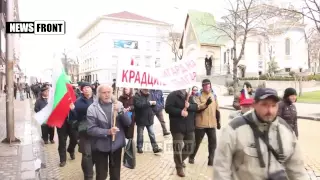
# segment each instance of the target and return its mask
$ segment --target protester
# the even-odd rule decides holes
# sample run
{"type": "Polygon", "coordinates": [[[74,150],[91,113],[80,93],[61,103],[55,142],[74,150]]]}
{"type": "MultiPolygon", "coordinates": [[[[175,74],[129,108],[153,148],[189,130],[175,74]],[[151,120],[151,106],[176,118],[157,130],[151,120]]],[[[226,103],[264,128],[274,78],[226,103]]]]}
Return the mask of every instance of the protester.
{"type": "Polygon", "coordinates": [[[153,109],[155,114],[157,118],[160,122],[163,132],[164,137],[165,136],[170,135],[170,132],[168,132],[164,118],[163,113],[164,105],[164,101],[163,92],[160,90],[150,90],[150,93],[152,97],[152,100],[156,101],[156,104],[154,108],[153,109]]]}
{"type": "Polygon", "coordinates": [[[194,97],[198,95],[198,91],[199,91],[197,86],[193,86],[192,88],[192,92],[191,96],[195,96],[194,97]]]}
{"type": "Polygon", "coordinates": [[[240,103],[240,108],[242,109],[234,112],[231,112],[229,116],[229,120],[233,120],[235,118],[239,116],[241,116],[250,111],[251,110],[252,110],[254,101],[251,97],[250,99],[243,99],[240,103]]]}
{"type": "Polygon", "coordinates": [[[255,102],[253,103],[254,111],[249,112],[243,116],[240,116],[229,122],[228,126],[224,128],[221,135],[221,139],[216,150],[216,154],[214,162],[214,179],[225,180],[229,180],[233,179],[240,180],[259,179],[282,180],[305,180],[309,179],[304,165],[303,158],[296,136],[290,126],[281,118],[277,116],[279,98],[275,89],[265,88],[260,88],[256,90],[254,98],[255,102]]]}
{"type": "Polygon", "coordinates": [[[92,153],[91,142],[89,137],[87,133],[87,110],[89,106],[93,103],[93,96],[91,86],[91,84],[87,82],[82,82],[80,88],[80,89],[82,93],[80,97],[78,98],[74,104],[75,106],[74,110],[72,110],[72,120],[75,121],[78,130],[79,136],[79,152],[82,153],[82,158],[81,165],[84,175],[84,180],[92,180],[94,175],[93,168],[94,164],[92,158],[92,153]]]}
{"type": "Polygon", "coordinates": [[[16,99],[18,87],[17,88],[17,83],[14,82],[14,99],[16,99]]]}
{"type": "Polygon", "coordinates": [[[298,137],[298,130],[297,119],[298,121],[297,114],[297,110],[295,105],[293,104],[296,102],[297,98],[297,93],[295,89],[293,88],[289,88],[285,89],[282,101],[279,103],[278,116],[284,119],[291,127],[294,131],[297,137],[298,137]]]}
{"type": "Polygon", "coordinates": [[[30,86],[26,83],[25,89],[26,95],[27,100],[28,99],[31,98],[30,90],[31,90],[30,86]]]}
{"type": "Polygon", "coordinates": [[[236,95],[234,99],[233,106],[236,110],[240,110],[240,102],[244,99],[252,98],[253,94],[253,90],[252,85],[248,82],[244,82],[243,88],[240,92],[239,91],[236,95]],[[246,97],[247,96],[249,97],[246,97]]]}
{"type": "Polygon", "coordinates": [[[130,112],[132,113],[131,118],[132,122],[130,126],[126,127],[125,134],[127,139],[133,138],[134,134],[134,127],[135,123],[134,118],[134,113],[133,96],[133,89],[127,88],[123,88],[123,90],[122,94],[119,98],[119,100],[123,105],[126,112],[130,112]]]}
{"type": "Polygon", "coordinates": [[[95,164],[96,171],[96,180],[104,180],[108,177],[108,170],[109,172],[111,180],[120,180],[121,161],[122,149],[125,145],[125,140],[124,127],[130,125],[131,121],[129,116],[120,111],[123,107],[121,102],[114,103],[114,99],[112,98],[112,94],[113,90],[111,86],[103,85],[99,85],[97,92],[98,100],[93,103],[88,109],[87,113],[88,127],[88,134],[92,137],[91,139],[93,152],[92,153],[95,164]],[[116,123],[116,127],[113,127],[113,120],[114,116],[113,111],[117,111],[118,113],[116,123]],[[115,136],[115,140],[113,141],[111,136],[115,136]]]}
{"type": "Polygon", "coordinates": [[[156,101],[152,101],[152,99],[148,90],[146,89],[141,89],[140,91],[135,94],[134,99],[135,117],[137,128],[137,152],[139,153],[143,153],[143,136],[144,128],[146,128],[150,139],[154,154],[155,153],[163,152],[162,151],[162,150],[158,145],[156,141],[155,135],[153,127],[154,121],[154,114],[153,109],[156,105],[156,101]]]}
{"type": "Polygon", "coordinates": [[[195,125],[195,114],[198,109],[198,105],[194,102],[192,98],[187,99],[188,95],[185,89],[171,92],[168,96],[166,102],[165,107],[165,111],[169,114],[170,126],[170,130],[172,134],[173,146],[174,155],[173,156],[177,173],[177,175],[181,177],[185,177],[184,169],[186,166],[184,160],[193,152],[195,133],[194,135],[195,125]]]}
{"type": "MultiPolygon", "coordinates": [[[[70,116],[71,115],[68,115],[64,123],[61,128],[57,128],[58,138],[59,142],[58,149],[60,160],[60,167],[64,167],[66,164],[67,157],[67,153],[66,153],[67,151],[70,155],[71,160],[74,160],[75,158],[75,148],[77,144],[77,133],[76,129],[72,126],[72,122],[69,120],[70,116]],[[66,148],[67,140],[68,136],[69,138],[69,143],[68,148],[66,148]]],[[[73,103],[70,105],[70,109],[73,110],[74,110],[75,107],[73,103]]],[[[68,113],[70,114],[71,113],[73,112],[68,113]]]]}
{"type": "Polygon", "coordinates": [[[216,128],[220,129],[220,115],[219,108],[217,100],[212,91],[211,83],[209,79],[203,79],[202,84],[203,90],[200,95],[195,98],[196,102],[199,106],[199,111],[196,115],[195,126],[196,124],[195,135],[195,147],[194,152],[190,155],[189,160],[189,164],[194,164],[194,159],[196,155],[201,143],[204,136],[206,134],[208,138],[208,165],[211,166],[213,165],[214,153],[216,146],[217,141],[216,134],[216,128]]]}
{"type": "MultiPolygon", "coordinates": [[[[41,94],[36,101],[34,106],[34,110],[36,113],[40,111],[46,106],[48,102],[49,92],[49,87],[45,86],[44,86],[42,87],[41,88],[41,94]]],[[[50,141],[53,145],[54,141],[54,127],[50,127],[46,124],[42,124],[41,126],[42,138],[45,144],[48,144],[48,140],[50,139],[50,141]]]]}
{"type": "Polygon", "coordinates": [[[24,101],[24,96],[23,92],[24,94],[24,89],[21,83],[18,84],[18,88],[20,99],[20,101],[24,101]]]}

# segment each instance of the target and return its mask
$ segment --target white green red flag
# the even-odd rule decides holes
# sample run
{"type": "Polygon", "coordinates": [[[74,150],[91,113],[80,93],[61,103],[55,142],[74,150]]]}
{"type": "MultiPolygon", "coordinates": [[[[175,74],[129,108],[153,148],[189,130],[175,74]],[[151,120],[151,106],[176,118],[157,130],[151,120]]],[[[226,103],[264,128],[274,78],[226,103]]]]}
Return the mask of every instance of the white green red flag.
{"type": "Polygon", "coordinates": [[[35,118],[39,124],[46,124],[49,126],[56,127],[60,128],[63,124],[70,111],[70,104],[75,102],[76,98],[75,94],[66,74],[63,67],[61,62],[55,62],[52,74],[52,86],[50,89],[49,94],[48,103],[42,110],[35,114],[35,118]]]}

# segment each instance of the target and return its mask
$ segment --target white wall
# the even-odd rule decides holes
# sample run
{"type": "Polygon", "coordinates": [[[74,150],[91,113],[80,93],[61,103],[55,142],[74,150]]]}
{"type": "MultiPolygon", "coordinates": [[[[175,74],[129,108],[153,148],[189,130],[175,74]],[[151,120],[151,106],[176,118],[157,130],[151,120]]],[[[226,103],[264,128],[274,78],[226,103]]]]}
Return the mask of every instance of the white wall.
{"type": "MultiPolygon", "coordinates": [[[[308,69],[308,53],[307,45],[305,41],[304,34],[303,30],[292,29],[288,29],[285,33],[279,35],[273,36],[269,36],[270,42],[268,42],[266,38],[262,37],[253,36],[247,39],[244,55],[240,61],[238,65],[242,64],[246,66],[246,76],[258,76],[259,71],[266,73],[268,68],[269,56],[269,49],[272,45],[273,55],[281,70],[283,70],[286,68],[297,71],[301,68],[304,70],[308,69]],[[291,41],[290,47],[291,45],[290,55],[285,54],[285,38],[289,38],[291,41]],[[261,42],[261,52],[260,56],[258,50],[259,42],[261,42]],[[259,67],[259,61],[263,62],[262,63],[262,67],[259,67]]],[[[232,47],[230,41],[226,47],[222,49],[221,58],[223,60],[223,53],[227,49],[232,47]]],[[[241,49],[241,45],[239,42],[237,45],[237,55],[239,55],[241,49]]],[[[232,64],[231,67],[232,70],[232,64]]]]}

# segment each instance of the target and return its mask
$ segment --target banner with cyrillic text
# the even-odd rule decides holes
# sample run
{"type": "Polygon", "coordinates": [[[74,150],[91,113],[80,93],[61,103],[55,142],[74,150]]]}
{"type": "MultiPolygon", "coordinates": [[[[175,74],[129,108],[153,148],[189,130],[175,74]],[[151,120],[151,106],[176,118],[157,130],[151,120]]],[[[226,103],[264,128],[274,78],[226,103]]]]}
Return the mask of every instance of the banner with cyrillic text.
{"type": "Polygon", "coordinates": [[[133,66],[129,66],[131,65],[126,66],[122,64],[118,66],[117,71],[117,87],[123,87],[145,89],[173,90],[186,89],[191,87],[196,84],[196,58],[187,58],[174,63],[168,67],[164,68],[156,68],[133,66]]]}

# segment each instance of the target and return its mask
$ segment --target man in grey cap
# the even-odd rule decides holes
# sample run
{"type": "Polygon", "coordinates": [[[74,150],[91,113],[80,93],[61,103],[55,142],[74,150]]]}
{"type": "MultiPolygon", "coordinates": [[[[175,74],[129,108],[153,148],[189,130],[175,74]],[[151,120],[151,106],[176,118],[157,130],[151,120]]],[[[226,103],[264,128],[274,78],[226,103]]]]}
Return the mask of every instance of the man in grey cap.
{"type": "Polygon", "coordinates": [[[284,120],[277,116],[279,98],[275,89],[265,88],[261,88],[256,90],[254,98],[255,101],[253,105],[254,110],[232,120],[223,130],[221,135],[221,139],[216,150],[216,155],[214,161],[214,179],[225,180],[240,180],[257,179],[280,180],[307,180],[308,178],[304,165],[302,154],[298,145],[297,139],[294,132],[288,124],[284,120]]]}

